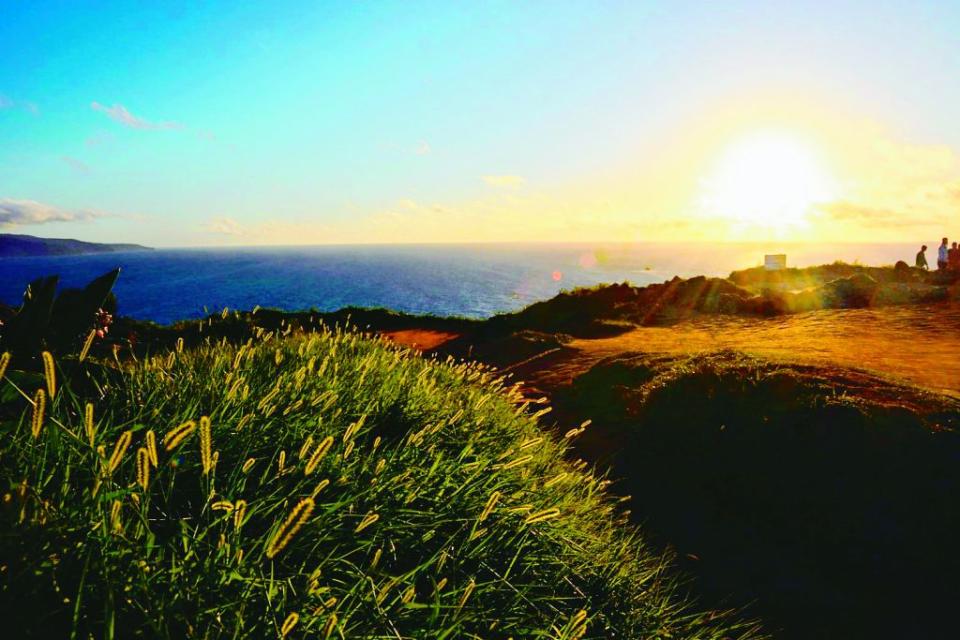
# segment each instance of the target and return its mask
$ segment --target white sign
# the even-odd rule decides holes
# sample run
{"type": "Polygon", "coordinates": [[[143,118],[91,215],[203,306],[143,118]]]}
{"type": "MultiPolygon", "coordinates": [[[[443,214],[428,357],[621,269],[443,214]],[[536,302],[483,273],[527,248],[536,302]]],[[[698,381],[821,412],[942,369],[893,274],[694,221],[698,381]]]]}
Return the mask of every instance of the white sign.
{"type": "Polygon", "coordinates": [[[786,254],[767,254],[765,256],[764,265],[766,270],[771,271],[786,269],[786,254]]]}

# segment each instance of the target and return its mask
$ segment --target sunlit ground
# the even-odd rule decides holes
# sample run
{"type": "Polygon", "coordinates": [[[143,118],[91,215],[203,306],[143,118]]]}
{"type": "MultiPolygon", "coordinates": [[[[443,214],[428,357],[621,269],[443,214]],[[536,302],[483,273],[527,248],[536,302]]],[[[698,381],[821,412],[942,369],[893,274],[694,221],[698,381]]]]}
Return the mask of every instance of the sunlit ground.
{"type": "Polygon", "coordinates": [[[960,397],[960,303],[946,305],[889,307],[874,309],[832,310],[799,314],[770,319],[716,316],[667,327],[643,327],[614,338],[574,341],[571,346],[581,351],[584,357],[583,366],[599,358],[627,351],[674,354],[730,348],[776,360],[865,369],[914,384],[960,397]]]}

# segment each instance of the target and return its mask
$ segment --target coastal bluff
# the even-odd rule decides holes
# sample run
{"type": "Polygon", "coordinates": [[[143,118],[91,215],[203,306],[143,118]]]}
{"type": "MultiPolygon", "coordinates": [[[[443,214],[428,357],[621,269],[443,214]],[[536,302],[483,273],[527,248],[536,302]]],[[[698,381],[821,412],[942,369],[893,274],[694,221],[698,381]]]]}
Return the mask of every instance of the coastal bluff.
{"type": "Polygon", "coordinates": [[[0,234],[0,259],[10,257],[52,256],[59,255],[73,255],[135,251],[148,251],[152,248],[136,244],[114,244],[96,243],[70,239],[41,238],[36,236],[17,234],[0,234]]]}

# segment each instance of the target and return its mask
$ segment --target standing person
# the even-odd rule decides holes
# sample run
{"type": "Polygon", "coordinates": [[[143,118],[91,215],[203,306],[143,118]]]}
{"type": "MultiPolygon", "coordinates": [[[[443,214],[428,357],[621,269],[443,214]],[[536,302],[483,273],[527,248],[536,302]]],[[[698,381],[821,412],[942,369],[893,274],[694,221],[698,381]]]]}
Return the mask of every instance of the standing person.
{"type": "Polygon", "coordinates": [[[917,252],[915,263],[916,268],[928,271],[929,269],[925,253],[927,249],[927,245],[923,245],[918,253],[917,252]]]}
{"type": "Polygon", "coordinates": [[[948,238],[944,237],[938,251],[938,270],[944,270],[948,267],[949,253],[948,238]]]}
{"type": "Polygon", "coordinates": [[[948,252],[948,269],[951,271],[956,271],[960,270],[960,249],[957,242],[953,242],[952,246],[948,252]]]}

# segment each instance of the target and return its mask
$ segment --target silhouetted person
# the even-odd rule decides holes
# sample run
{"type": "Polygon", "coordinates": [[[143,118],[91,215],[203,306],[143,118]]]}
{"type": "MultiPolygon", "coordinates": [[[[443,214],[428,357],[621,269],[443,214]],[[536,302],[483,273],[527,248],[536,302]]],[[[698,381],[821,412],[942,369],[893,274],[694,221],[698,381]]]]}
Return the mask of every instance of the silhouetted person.
{"type": "Polygon", "coordinates": [[[923,245],[920,251],[916,254],[915,266],[920,269],[925,270],[929,270],[929,268],[926,257],[925,253],[927,249],[927,245],[923,245]]]}
{"type": "Polygon", "coordinates": [[[938,270],[944,270],[948,267],[949,255],[949,251],[948,238],[944,237],[938,251],[938,270]]]}
{"type": "Polygon", "coordinates": [[[960,249],[957,242],[953,242],[951,247],[948,252],[948,269],[952,271],[960,271],[960,249]]]}

